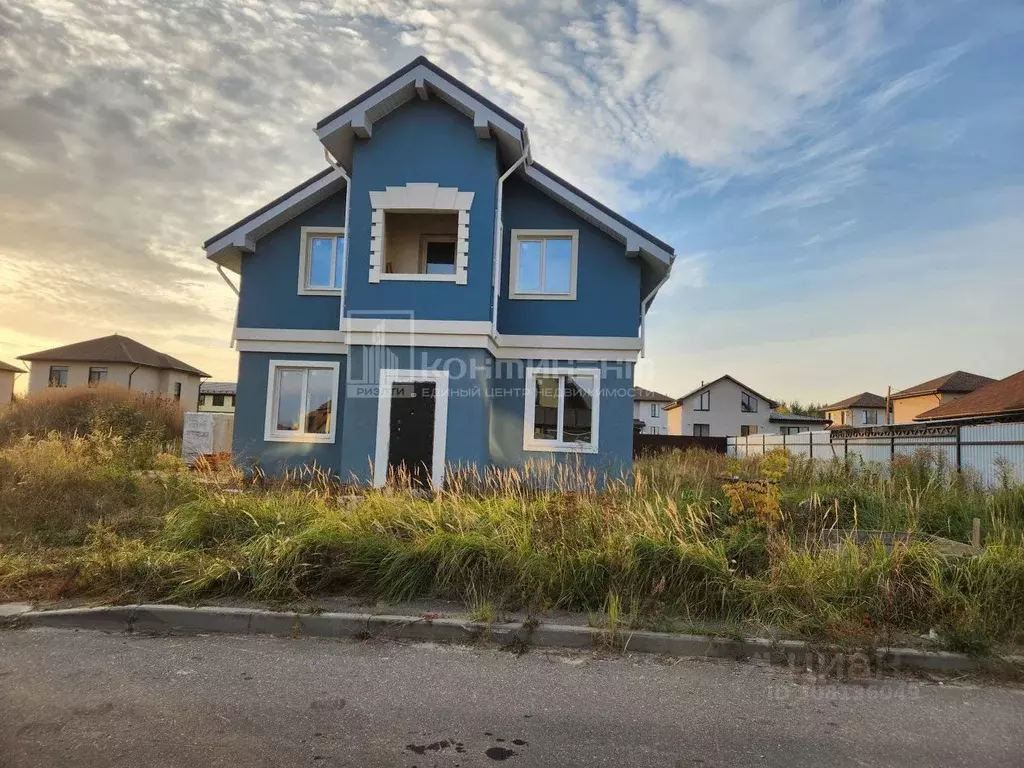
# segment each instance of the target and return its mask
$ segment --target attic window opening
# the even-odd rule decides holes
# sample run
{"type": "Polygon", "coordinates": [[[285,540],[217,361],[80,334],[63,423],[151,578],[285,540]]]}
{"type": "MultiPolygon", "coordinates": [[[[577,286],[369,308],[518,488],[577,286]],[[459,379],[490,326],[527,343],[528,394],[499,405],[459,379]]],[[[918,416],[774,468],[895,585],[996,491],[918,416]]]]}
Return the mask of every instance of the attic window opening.
{"type": "Polygon", "coordinates": [[[459,224],[457,212],[408,212],[386,211],[384,217],[384,240],[383,255],[386,279],[437,279],[454,281],[457,273],[457,248],[459,224]]]}

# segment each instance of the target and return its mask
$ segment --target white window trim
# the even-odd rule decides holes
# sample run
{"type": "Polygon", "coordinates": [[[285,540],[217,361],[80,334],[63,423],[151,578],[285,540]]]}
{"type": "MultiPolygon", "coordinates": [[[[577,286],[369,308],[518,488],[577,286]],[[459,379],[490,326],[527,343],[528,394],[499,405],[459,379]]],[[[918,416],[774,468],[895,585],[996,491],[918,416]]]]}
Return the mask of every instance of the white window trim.
{"type": "Polygon", "coordinates": [[[578,251],[579,231],[564,229],[511,229],[510,250],[509,298],[520,300],[577,300],[578,251]],[[570,282],[570,293],[562,294],[521,291],[518,287],[519,257],[519,240],[548,239],[571,239],[570,282]]]}
{"type": "MultiPolygon", "coordinates": [[[[334,444],[336,437],[339,402],[338,394],[339,388],[340,362],[319,361],[271,359],[269,363],[266,403],[264,440],[270,442],[321,443],[334,444]],[[272,427],[276,422],[275,414],[277,406],[277,400],[275,388],[277,371],[282,368],[324,369],[332,371],[332,390],[334,394],[331,423],[327,434],[311,434],[302,432],[278,431],[272,427]]],[[[305,384],[301,400],[303,409],[306,403],[305,384]]]]}
{"type": "MultiPolygon", "coordinates": [[[[568,366],[561,367],[527,367],[525,381],[524,430],[523,447],[524,451],[535,451],[595,454],[599,452],[601,369],[595,368],[579,368],[568,366]],[[593,377],[591,438],[590,444],[545,440],[540,440],[534,437],[535,403],[536,397],[536,380],[537,376],[589,376],[593,377]]],[[[562,422],[562,413],[564,406],[564,397],[560,386],[558,406],[559,412],[558,421],[562,422]]]]}
{"type": "Polygon", "coordinates": [[[392,390],[395,383],[435,382],[435,396],[434,427],[432,450],[431,484],[436,490],[443,486],[446,457],[446,439],[448,416],[449,372],[440,370],[381,369],[379,382],[375,458],[373,469],[373,487],[383,487],[387,480],[392,390]]]}
{"type": "Polygon", "coordinates": [[[382,191],[370,191],[371,209],[371,232],[369,282],[404,280],[443,282],[454,282],[460,286],[467,283],[470,212],[475,193],[451,188],[441,187],[435,183],[410,183],[399,187],[388,186],[382,191]],[[456,255],[455,275],[416,275],[385,272],[385,212],[448,212],[457,214],[456,255]]]}
{"type": "Polygon", "coordinates": [[[346,248],[342,248],[342,253],[338,253],[337,237],[346,237],[346,246],[347,239],[344,227],[327,227],[305,226],[300,229],[301,238],[298,277],[298,294],[306,296],[342,296],[345,279],[345,263],[341,264],[341,288],[328,288],[310,287],[308,283],[308,272],[310,264],[310,255],[311,240],[315,237],[325,237],[334,238],[334,244],[332,258],[332,276],[337,268],[338,259],[344,260],[346,248]]]}

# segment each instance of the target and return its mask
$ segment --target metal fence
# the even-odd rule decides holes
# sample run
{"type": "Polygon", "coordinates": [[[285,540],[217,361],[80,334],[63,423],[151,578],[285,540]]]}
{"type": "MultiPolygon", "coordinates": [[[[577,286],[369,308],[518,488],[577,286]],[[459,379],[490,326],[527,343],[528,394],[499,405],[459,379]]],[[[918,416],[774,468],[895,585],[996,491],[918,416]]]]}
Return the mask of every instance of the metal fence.
{"type": "Polygon", "coordinates": [[[652,435],[635,433],[633,437],[633,458],[675,450],[688,450],[694,448],[725,454],[727,450],[726,437],[704,437],[669,435],[652,435]]]}
{"type": "Polygon", "coordinates": [[[727,438],[727,454],[739,457],[764,454],[778,448],[817,460],[843,459],[850,456],[858,456],[867,462],[887,463],[897,456],[909,456],[922,449],[944,456],[950,467],[975,473],[988,485],[998,484],[1006,473],[1020,481],[1024,481],[1024,423],[937,425],[901,425],[809,432],[787,435],[764,434],[727,438]]]}

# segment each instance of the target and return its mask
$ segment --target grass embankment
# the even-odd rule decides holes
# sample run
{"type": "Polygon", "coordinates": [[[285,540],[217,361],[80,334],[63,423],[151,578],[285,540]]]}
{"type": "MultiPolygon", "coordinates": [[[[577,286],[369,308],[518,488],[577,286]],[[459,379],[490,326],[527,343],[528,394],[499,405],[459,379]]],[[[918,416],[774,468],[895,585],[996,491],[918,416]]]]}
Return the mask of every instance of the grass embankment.
{"type": "Polygon", "coordinates": [[[173,457],[140,450],[137,442],[108,435],[24,439],[0,449],[0,598],[96,597],[111,600],[193,600],[226,595],[282,601],[326,593],[358,593],[387,603],[436,596],[499,609],[608,611],[611,606],[644,626],[721,620],[770,625],[801,636],[882,640],[892,633],[940,631],[951,647],[976,649],[1024,639],[1024,489],[1014,484],[989,492],[967,478],[953,477],[925,456],[899,464],[891,475],[843,464],[813,466],[777,456],[740,462],[697,451],[639,461],[634,484],[578,493],[532,491],[515,473],[496,476],[424,499],[403,491],[352,492],[315,476],[295,486],[217,486],[213,477],[184,471],[173,457]],[[918,531],[968,541],[972,517],[981,517],[986,546],[977,557],[947,557],[930,543],[821,547],[820,532],[834,527],[918,531]],[[727,484],[720,477],[733,474],[768,482],[727,484]]]}

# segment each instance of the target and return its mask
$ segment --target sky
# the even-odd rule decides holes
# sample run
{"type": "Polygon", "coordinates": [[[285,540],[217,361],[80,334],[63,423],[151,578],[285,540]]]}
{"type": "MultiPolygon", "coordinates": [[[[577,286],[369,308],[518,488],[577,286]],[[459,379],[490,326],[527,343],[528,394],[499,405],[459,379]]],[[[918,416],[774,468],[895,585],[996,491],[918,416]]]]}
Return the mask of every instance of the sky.
{"type": "Polygon", "coordinates": [[[130,0],[6,0],[0,7],[0,359],[118,331],[230,381],[236,377],[237,356],[229,346],[235,299],[202,252],[203,240],[323,168],[322,149],[310,130],[319,119],[421,53],[528,123],[535,158],[673,245],[678,255],[671,277],[649,312],[647,354],[637,369],[637,382],[675,397],[726,372],[772,398],[833,401],[867,390],[882,394],[959,369],[1001,378],[1024,367],[1024,8],[1020,0],[641,0],[630,2],[559,0],[350,0],[274,3],[232,0],[164,4],[130,0]]]}

